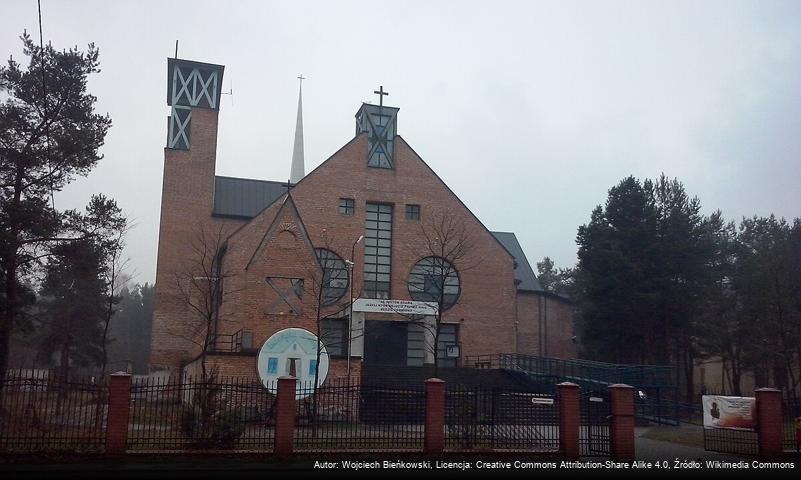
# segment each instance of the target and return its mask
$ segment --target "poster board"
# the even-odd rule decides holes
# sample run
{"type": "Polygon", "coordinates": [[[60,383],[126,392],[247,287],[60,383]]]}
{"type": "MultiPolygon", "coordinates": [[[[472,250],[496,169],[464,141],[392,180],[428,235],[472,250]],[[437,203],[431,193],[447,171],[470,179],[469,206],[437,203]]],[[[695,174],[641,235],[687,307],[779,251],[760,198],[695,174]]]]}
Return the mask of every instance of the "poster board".
{"type": "Polygon", "coordinates": [[[752,430],[756,428],[755,413],[755,397],[742,397],[711,395],[702,395],[703,417],[703,424],[705,429],[720,428],[742,430],[752,430]]]}

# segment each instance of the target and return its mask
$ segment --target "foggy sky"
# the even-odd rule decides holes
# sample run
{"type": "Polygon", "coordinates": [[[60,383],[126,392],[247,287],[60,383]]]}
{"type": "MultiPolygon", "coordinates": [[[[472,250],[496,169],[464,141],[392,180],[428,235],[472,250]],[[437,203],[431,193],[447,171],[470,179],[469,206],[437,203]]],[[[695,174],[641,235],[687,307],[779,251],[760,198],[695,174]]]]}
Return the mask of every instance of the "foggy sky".
{"type": "MultiPolygon", "coordinates": [[[[354,136],[354,114],[362,101],[374,102],[379,84],[391,93],[384,103],[400,107],[398,131],[490,230],[515,231],[532,265],[547,254],[561,267],[576,263],[576,227],[588,221],[593,207],[605,201],[607,190],[628,174],[651,179],[663,172],[684,182],[689,194],[699,196],[706,214],[720,208],[729,220],[754,215],[801,216],[801,2],[754,1],[626,2],[294,2],[156,1],[106,2],[41,0],[45,39],[59,49],[94,42],[100,49],[101,73],[91,77],[89,89],[98,98],[97,111],[110,114],[114,123],[102,151],[105,158],[93,172],[56,195],[57,209],[82,208],[92,193],[104,193],[116,199],[137,225],[129,234],[127,251],[138,282],[154,281],[166,123],[166,58],[173,55],[176,38],[181,58],[226,65],[223,91],[233,88],[233,97],[222,96],[216,174],[283,181],[289,177],[297,99],[297,75],[304,74],[304,130],[307,174],[354,136]]],[[[5,0],[0,15],[0,55],[23,59],[19,36],[25,28],[38,39],[36,0],[5,0]]]]}

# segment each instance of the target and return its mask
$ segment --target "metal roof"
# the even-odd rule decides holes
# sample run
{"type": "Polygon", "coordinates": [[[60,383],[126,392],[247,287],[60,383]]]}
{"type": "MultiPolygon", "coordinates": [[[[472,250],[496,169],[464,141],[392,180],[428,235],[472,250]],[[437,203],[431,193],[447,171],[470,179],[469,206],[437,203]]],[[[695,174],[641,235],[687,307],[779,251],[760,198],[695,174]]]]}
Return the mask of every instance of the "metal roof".
{"type": "Polygon", "coordinates": [[[230,177],[216,176],[215,181],[214,207],[213,214],[220,216],[229,216],[247,218],[251,218],[255,216],[266,207],[282,196],[287,191],[286,182],[269,181],[230,177]]]}
{"type": "Polygon", "coordinates": [[[508,232],[491,232],[500,243],[510,252],[517,262],[517,266],[514,272],[516,280],[520,281],[517,287],[518,290],[525,291],[542,292],[543,290],[520,245],[514,233],[508,232]]]}

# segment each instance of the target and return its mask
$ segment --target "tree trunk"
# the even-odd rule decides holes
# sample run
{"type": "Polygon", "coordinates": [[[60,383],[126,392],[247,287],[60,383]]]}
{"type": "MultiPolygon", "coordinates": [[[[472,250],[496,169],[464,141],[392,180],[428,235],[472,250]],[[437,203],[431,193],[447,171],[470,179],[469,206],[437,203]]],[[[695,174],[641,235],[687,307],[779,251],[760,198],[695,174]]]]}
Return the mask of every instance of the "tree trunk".
{"type": "Polygon", "coordinates": [[[23,175],[22,167],[18,164],[16,172],[13,199],[9,208],[10,241],[4,253],[6,282],[5,287],[5,306],[0,324],[0,393],[2,390],[8,367],[10,352],[10,339],[16,319],[17,297],[17,257],[19,245],[18,241],[19,233],[19,223],[17,216],[20,209],[23,175]]]}
{"type": "Polygon", "coordinates": [[[693,403],[694,395],[694,358],[691,351],[686,351],[684,358],[684,363],[685,381],[686,383],[685,388],[686,402],[693,403]]]}
{"type": "Polygon", "coordinates": [[[734,396],[741,396],[741,366],[739,360],[733,359],[731,363],[731,382],[734,396]]]}
{"type": "Polygon", "coordinates": [[[8,367],[10,352],[10,339],[13,326],[15,322],[17,289],[16,288],[16,265],[14,259],[9,259],[6,268],[6,282],[5,289],[6,295],[2,317],[0,320],[0,394],[5,384],[4,381],[8,367]]]}

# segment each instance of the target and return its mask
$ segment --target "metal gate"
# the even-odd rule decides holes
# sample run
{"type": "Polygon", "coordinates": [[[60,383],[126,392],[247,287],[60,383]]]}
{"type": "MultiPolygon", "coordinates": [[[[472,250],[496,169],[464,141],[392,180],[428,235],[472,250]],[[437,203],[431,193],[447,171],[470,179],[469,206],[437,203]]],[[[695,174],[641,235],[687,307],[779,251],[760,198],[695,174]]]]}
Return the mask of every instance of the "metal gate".
{"type": "Polygon", "coordinates": [[[446,393],[446,427],[445,448],[450,451],[501,450],[551,452],[558,452],[559,444],[558,419],[558,404],[553,395],[496,388],[485,388],[473,386],[454,386],[448,385],[446,393]]]}
{"type": "Polygon", "coordinates": [[[608,392],[581,392],[580,456],[610,456],[610,450],[609,427],[610,423],[610,401],[608,392]]]}

